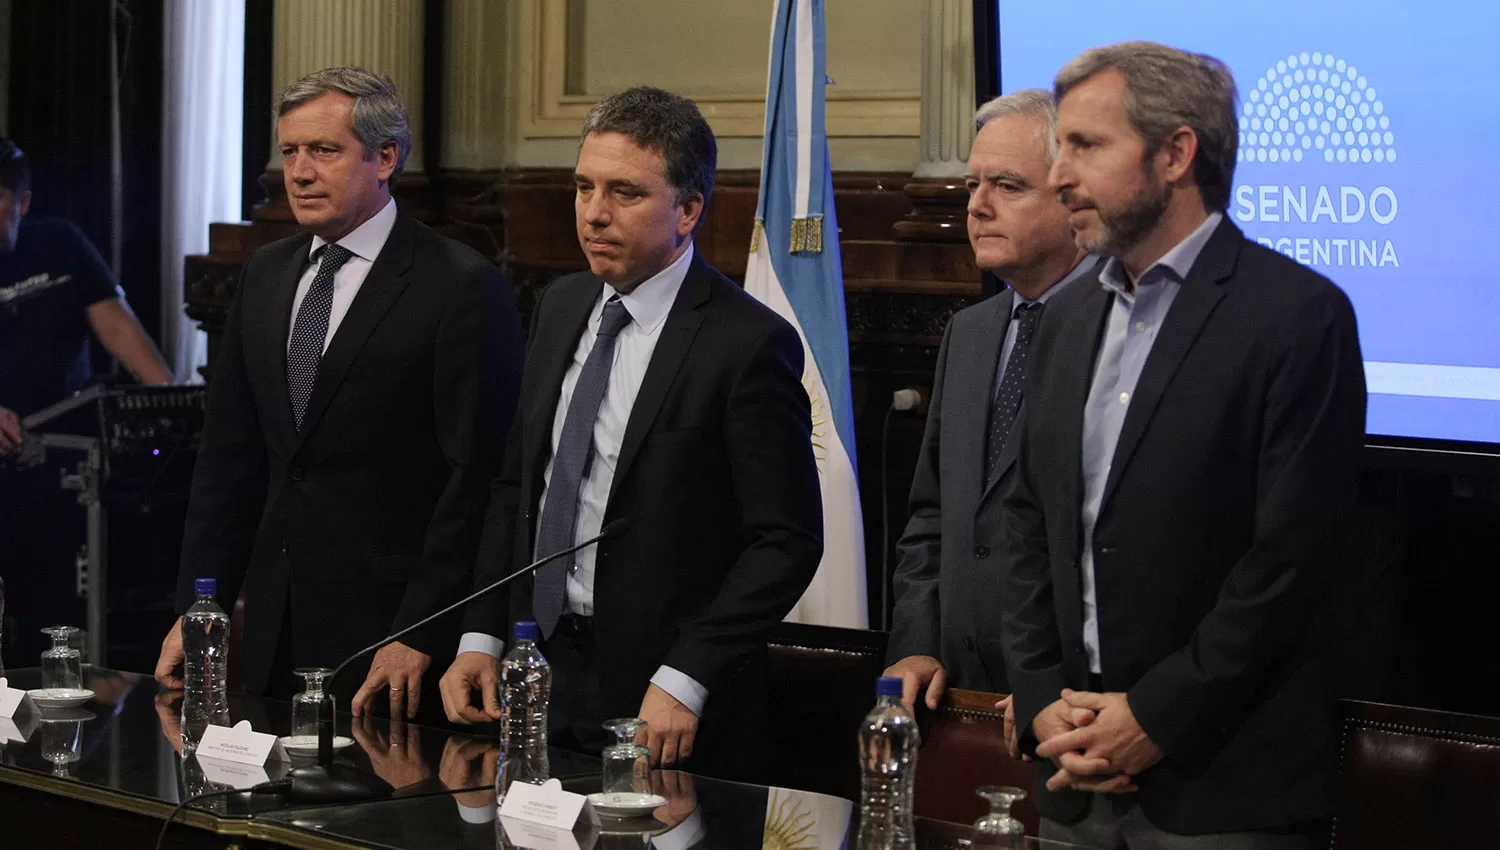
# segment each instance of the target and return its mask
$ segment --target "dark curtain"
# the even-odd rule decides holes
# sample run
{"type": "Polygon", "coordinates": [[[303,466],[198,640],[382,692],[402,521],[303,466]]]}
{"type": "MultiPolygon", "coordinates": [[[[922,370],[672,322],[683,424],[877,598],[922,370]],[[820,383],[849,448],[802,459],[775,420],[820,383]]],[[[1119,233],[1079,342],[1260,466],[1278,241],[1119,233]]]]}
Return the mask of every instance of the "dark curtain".
{"type": "Polygon", "coordinates": [[[52,0],[14,3],[10,30],[12,67],[8,131],[27,153],[34,172],[32,216],[68,218],[81,228],[117,272],[131,304],[152,337],[159,339],[163,0],[52,0]],[[118,117],[118,157],[116,153],[116,113],[118,117]]]}

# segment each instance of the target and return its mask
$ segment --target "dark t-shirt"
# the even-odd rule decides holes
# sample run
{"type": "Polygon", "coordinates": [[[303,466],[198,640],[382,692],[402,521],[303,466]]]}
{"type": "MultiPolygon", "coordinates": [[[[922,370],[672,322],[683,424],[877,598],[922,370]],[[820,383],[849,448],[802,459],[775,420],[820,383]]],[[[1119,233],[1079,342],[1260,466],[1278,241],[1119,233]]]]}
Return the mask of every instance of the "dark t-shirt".
{"type": "Polygon", "coordinates": [[[59,401],[83,387],[92,377],[89,353],[90,332],[85,311],[91,304],[122,296],[116,281],[96,249],[74,224],[61,219],[34,221],[22,221],[15,250],[0,256],[0,404],[23,417],[59,401]],[[20,300],[11,300],[5,296],[32,290],[50,282],[61,282],[20,300]]]}

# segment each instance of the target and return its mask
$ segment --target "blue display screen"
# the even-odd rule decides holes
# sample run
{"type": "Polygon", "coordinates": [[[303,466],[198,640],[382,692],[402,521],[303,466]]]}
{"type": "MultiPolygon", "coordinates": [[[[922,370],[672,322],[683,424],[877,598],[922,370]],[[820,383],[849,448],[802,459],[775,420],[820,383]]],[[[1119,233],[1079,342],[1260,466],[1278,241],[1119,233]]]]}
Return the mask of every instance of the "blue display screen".
{"type": "Polygon", "coordinates": [[[1500,277],[1494,256],[1500,245],[1500,211],[1492,206],[1500,192],[1500,68],[1494,38],[1500,30],[1500,5],[1489,0],[1362,0],[1358,2],[1267,0],[1238,6],[1205,4],[1199,0],[1066,0],[1057,4],[998,0],[1000,91],[1050,86],[1057,69],[1088,47],[1141,38],[1214,55],[1234,71],[1240,94],[1240,159],[1228,214],[1248,236],[1327,275],[1349,294],[1357,310],[1369,392],[1368,433],[1375,435],[1500,444],[1500,277]]]}

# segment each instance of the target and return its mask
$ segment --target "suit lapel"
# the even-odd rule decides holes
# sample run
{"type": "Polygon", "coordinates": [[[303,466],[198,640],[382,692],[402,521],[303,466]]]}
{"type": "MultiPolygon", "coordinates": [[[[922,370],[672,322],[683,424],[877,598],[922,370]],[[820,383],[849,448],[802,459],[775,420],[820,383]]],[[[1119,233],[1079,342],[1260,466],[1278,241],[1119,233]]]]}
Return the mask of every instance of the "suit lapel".
{"type": "Polygon", "coordinates": [[[297,441],[298,448],[315,427],[342,383],[350,367],[374,330],[407,286],[406,272],[411,268],[415,246],[416,226],[413,220],[403,215],[398,217],[386,243],[372,265],[349,309],[341,321],[319,364],[317,377],[297,441]]]}
{"type": "Polygon", "coordinates": [[[1101,506],[1107,505],[1118,482],[1140,442],[1166,390],[1224,293],[1219,283],[1231,275],[1237,260],[1242,238],[1238,229],[1226,218],[1213,233],[1181,286],[1146,360],[1123,424],[1104,489],[1101,506]]]}
{"type": "Polygon", "coordinates": [[[695,254],[678,295],[664,323],[628,420],[614,477],[614,491],[627,476],[644,440],[656,417],[704,319],[704,315],[698,308],[710,298],[709,272],[700,255],[695,254]]]}
{"type": "MultiPolygon", "coordinates": [[[[956,456],[984,459],[988,450],[988,437],[996,387],[999,379],[999,359],[1014,303],[1014,292],[1009,290],[993,299],[977,333],[967,340],[967,345],[950,353],[950,362],[960,368],[945,372],[945,382],[957,378],[959,385],[953,389],[963,395],[955,396],[963,406],[958,410],[963,424],[961,434],[963,441],[956,456]]],[[[984,462],[961,464],[966,479],[959,483],[960,491],[974,494],[981,499],[990,487],[984,479],[984,462]]]]}

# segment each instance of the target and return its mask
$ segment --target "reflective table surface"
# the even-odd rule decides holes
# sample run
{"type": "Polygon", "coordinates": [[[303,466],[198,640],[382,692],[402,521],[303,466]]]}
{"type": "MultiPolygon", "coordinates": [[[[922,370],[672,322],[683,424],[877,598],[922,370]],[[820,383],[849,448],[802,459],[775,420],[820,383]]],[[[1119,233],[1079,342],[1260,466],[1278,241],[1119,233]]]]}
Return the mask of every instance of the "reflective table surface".
{"type": "MultiPolygon", "coordinates": [[[[717,780],[673,771],[653,771],[653,790],[669,800],[649,816],[631,819],[600,817],[597,825],[582,824],[565,834],[498,816],[493,789],[351,806],[278,812],[256,817],[260,835],[296,847],[305,838],[351,846],[400,850],[448,850],[452,848],[562,848],[584,850],[655,847],[659,850],[683,850],[690,847],[738,850],[801,850],[854,847],[857,812],[853,802],[822,794],[717,780]]],[[[941,850],[968,848],[970,826],[916,818],[918,849],[941,850]]],[[[562,781],[565,789],[585,795],[599,790],[599,777],[578,777],[562,781]]],[[[1022,844],[1029,850],[1066,850],[1070,846],[1027,837],[1022,844]]]]}
{"type": "MultiPolygon", "coordinates": [[[[260,779],[258,772],[195,757],[181,739],[181,692],[164,690],[151,676],[86,667],[83,686],[95,692],[95,698],[80,708],[42,711],[0,723],[0,784],[8,783],[163,818],[184,798],[207,791],[242,787],[260,779]]],[[[339,714],[338,735],[351,737],[356,743],[336,753],[336,761],[381,776],[401,798],[435,795],[451,807],[450,793],[481,787],[493,796],[493,765],[499,753],[494,740],[404,722],[339,714]],[[490,780],[482,780],[488,764],[490,780]]],[[[245,696],[230,696],[231,721],[248,720],[255,731],[283,735],[291,729],[290,703],[245,696]]],[[[189,808],[220,820],[246,819],[257,813],[290,807],[282,798],[241,793],[194,802],[189,808]]],[[[551,753],[552,774],[562,777],[598,775],[598,759],[557,750],[551,753]]],[[[7,671],[10,687],[30,690],[40,686],[40,672],[32,668],[7,671]]],[[[314,758],[293,755],[290,762],[269,762],[264,778],[274,779],[314,758]]],[[[212,827],[211,820],[188,815],[189,822],[212,827]]]]}

